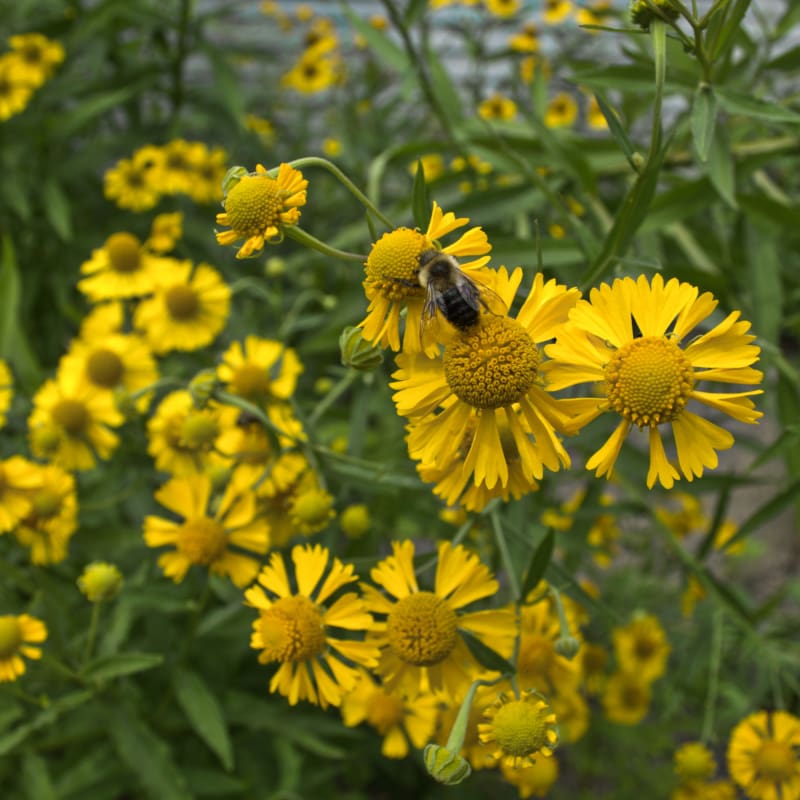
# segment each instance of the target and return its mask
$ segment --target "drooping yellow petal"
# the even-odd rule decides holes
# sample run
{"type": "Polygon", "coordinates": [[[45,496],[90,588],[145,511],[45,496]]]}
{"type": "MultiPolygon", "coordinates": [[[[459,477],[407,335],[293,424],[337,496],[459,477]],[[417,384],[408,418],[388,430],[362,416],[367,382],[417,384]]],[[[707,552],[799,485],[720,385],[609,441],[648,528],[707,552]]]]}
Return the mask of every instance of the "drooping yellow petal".
{"type": "Polygon", "coordinates": [[[597,477],[610,476],[611,472],[616,461],[624,441],[630,429],[630,423],[623,419],[612,434],[600,449],[593,454],[586,463],[586,468],[590,470],[595,469],[597,477]]]}
{"type": "Polygon", "coordinates": [[[668,461],[661,436],[657,426],[651,426],[649,430],[649,443],[650,459],[646,485],[652,489],[657,479],[665,489],[672,489],[674,481],[680,477],[679,473],[668,461]]]}

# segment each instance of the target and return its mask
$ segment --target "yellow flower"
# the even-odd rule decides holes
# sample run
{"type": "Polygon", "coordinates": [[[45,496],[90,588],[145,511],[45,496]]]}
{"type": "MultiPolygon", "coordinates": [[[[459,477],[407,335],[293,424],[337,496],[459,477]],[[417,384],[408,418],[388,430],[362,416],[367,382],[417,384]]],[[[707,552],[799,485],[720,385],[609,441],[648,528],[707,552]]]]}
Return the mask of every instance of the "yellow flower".
{"type": "Polygon", "coordinates": [[[721,393],[696,389],[698,381],[744,384],[761,382],[763,374],[749,366],[757,360],[760,349],[751,343],[755,337],[747,333],[751,323],[740,320],[736,310],[710,330],[698,335],[697,326],[712,313],[717,303],[709,292],[699,296],[699,289],[673,278],[666,284],[659,273],[649,282],[645,277],[620,279],[592,290],[589,301],[581,300],[570,314],[570,325],[562,329],[556,342],[545,349],[552,360],[545,367],[552,391],[586,382],[602,385],[602,399],[586,398],[584,423],[610,410],[622,418],[614,433],[586,464],[599,476],[610,475],[624,440],[633,425],[649,430],[650,459],[646,485],[651,488],[657,480],[668,490],[681,475],[667,459],[658,426],[665,424],[672,428],[680,471],[689,480],[718,465],[717,451],[731,447],[735,439],[728,431],[686,409],[691,399],[744,423],[754,423],[763,415],[755,409],[750,396],[762,393],[758,390],[721,393]],[[684,349],[680,343],[692,336],[684,349]]]}
{"type": "Polygon", "coordinates": [[[139,212],[147,210],[155,206],[160,199],[161,191],[154,181],[161,158],[161,152],[152,147],[139,149],[130,159],[122,159],[113,167],[107,170],[104,175],[104,195],[107,199],[112,200],[121,208],[139,212]]]}
{"type": "Polygon", "coordinates": [[[182,581],[191,566],[195,565],[207,567],[211,573],[228,576],[235,585],[242,588],[251,583],[256,576],[260,566],[257,556],[267,552],[270,544],[268,523],[256,516],[255,497],[250,493],[241,493],[230,483],[221,498],[213,497],[211,480],[204,474],[171,479],[156,491],[155,498],[162,505],[182,519],[178,522],[160,517],[150,515],[145,518],[143,531],[146,544],[153,548],[171,544],[174,548],[160,555],[158,561],[165,575],[177,583],[182,581]]]}
{"type": "Polygon", "coordinates": [[[423,155],[409,165],[409,172],[415,176],[418,168],[418,163],[421,162],[425,177],[426,183],[434,181],[445,172],[445,166],[443,158],[440,153],[433,153],[423,155]]]}
{"type": "Polygon", "coordinates": [[[306,94],[313,94],[327,90],[340,79],[339,61],[333,56],[327,56],[315,47],[305,51],[298,61],[281,79],[282,86],[306,94]]]}
{"type": "MultiPolygon", "coordinates": [[[[546,468],[555,472],[571,462],[556,432],[570,432],[571,401],[558,401],[548,394],[539,375],[540,359],[539,344],[553,338],[566,319],[568,311],[578,301],[578,291],[545,279],[539,272],[516,318],[483,313],[478,326],[459,333],[445,346],[443,358],[430,358],[420,353],[398,355],[398,369],[392,377],[393,398],[399,414],[410,419],[408,443],[410,457],[421,462],[420,471],[425,479],[441,481],[434,490],[450,506],[460,501],[469,509],[480,510],[493,497],[518,496],[535,489],[546,468]]],[[[523,274],[519,268],[509,277],[504,268],[496,273],[495,291],[509,308],[523,274]]]]}
{"type": "Polygon", "coordinates": [[[559,689],[557,693],[550,696],[550,704],[558,719],[560,741],[566,743],[572,743],[581,739],[588,729],[590,718],[589,706],[583,695],[578,690],[566,688],[565,690],[559,689]]]}
{"type": "Polygon", "coordinates": [[[601,699],[607,717],[610,721],[623,725],[636,725],[645,717],[650,707],[651,695],[651,684],[643,680],[634,673],[626,672],[616,672],[610,676],[606,682],[601,699]]]}
{"type": "Polygon", "coordinates": [[[560,92],[554,96],[548,105],[545,115],[545,123],[549,128],[554,128],[571,126],[576,120],[578,113],[578,105],[572,96],[565,92],[560,92]]]}
{"type": "Polygon", "coordinates": [[[99,602],[111,600],[117,595],[121,588],[123,580],[121,572],[115,565],[105,562],[93,562],[85,567],[77,582],[80,590],[90,602],[99,602]]]}
{"type": "Polygon", "coordinates": [[[378,650],[364,639],[364,634],[373,622],[356,592],[340,590],[358,579],[351,565],[345,565],[319,545],[297,545],[290,551],[294,569],[290,580],[283,555],[275,551],[258,576],[258,584],[245,593],[246,603],[258,610],[258,619],[254,622],[250,646],[260,651],[259,662],[264,664],[277,663],[279,667],[270,681],[270,691],[282,693],[293,706],[300,700],[307,700],[323,707],[341,705],[343,695],[353,689],[359,677],[359,666],[372,669],[377,664],[378,650]]]}
{"type": "Polygon", "coordinates": [[[354,689],[344,696],[341,707],[342,716],[345,726],[352,727],[366,721],[383,739],[381,751],[386,758],[403,758],[409,753],[409,740],[413,747],[420,749],[429,741],[435,730],[438,713],[439,699],[432,693],[420,694],[414,697],[390,693],[366,672],[362,672],[359,680],[354,689]]]}
{"type": "Polygon", "coordinates": [[[362,537],[366,534],[370,527],[371,522],[368,507],[363,504],[354,504],[346,507],[341,514],[339,523],[342,530],[349,539],[358,539],[362,537]]]}
{"type": "Polygon", "coordinates": [[[524,25],[521,32],[510,37],[508,41],[508,45],[513,51],[528,53],[533,53],[539,50],[538,28],[535,23],[529,22],[524,25]]]}
{"type": "Polygon", "coordinates": [[[140,302],[134,313],[134,327],[144,335],[154,353],[163,354],[172,350],[190,351],[202,348],[211,343],[222,330],[227,322],[231,291],[219,273],[208,264],[193,265],[191,261],[174,261],[166,272],[157,277],[153,296],[140,302]]]}
{"type": "Polygon", "coordinates": [[[109,429],[121,425],[124,420],[109,393],[99,391],[73,374],[46,381],[33,398],[33,409],[28,420],[28,426],[32,452],[38,457],[53,461],[67,470],[86,470],[95,467],[96,458],[107,459],[119,443],[118,436],[109,429]]]}
{"type": "Polygon", "coordinates": [[[250,335],[245,338],[244,343],[235,342],[223,353],[220,364],[217,368],[217,375],[228,391],[257,405],[265,404],[279,400],[288,400],[294,393],[298,377],[303,368],[295,350],[285,346],[282,342],[250,335]]]}
{"type": "Polygon", "coordinates": [[[63,46],[59,42],[49,39],[40,33],[28,33],[11,36],[8,41],[12,49],[12,55],[18,59],[23,71],[24,80],[37,88],[52,75],[56,66],[64,60],[65,54],[63,46]]]}
{"type": "MultiPolygon", "coordinates": [[[[58,375],[73,380],[77,383],[82,382],[113,396],[115,390],[123,389],[128,393],[133,393],[152,385],[158,380],[158,369],[148,346],[139,336],[119,333],[109,335],[89,341],[78,339],[73,340],[68,351],[59,362],[58,375]]],[[[137,404],[140,411],[145,411],[150,399],[147,393],[138,399],[137,404]]]]}
{"type": "Polygon", "coordinates": [[[495,744],[494,757],[507,766],[515,768],[529,766],[537,761],[538,756],[550,758],[559,741],[556,716],[542,695],[534,690],[525,690],[520,694],[500,693],[496,702],[484,711],[484,716],[488,721],[478,725],[480,741],[495,744]]]}
{"type": "Polygon", "coordinates": [[[288,511],[295,532],[305,536],[309,536],[325,529],[330,521],[336,517],[333,508],[334,497],[320,487],[310,487],[303,491],[299,491],[291,500],[288,511]]]}
{"type": "Polygon", "coordinates": [[[665,633],[657,618],[651,615],[638,615],[627,626],[613,628],[612,636],[616,658],[621,671],[635,675],[641,681],[652,682],[664,674],[671,647],[666,639],[665,633]]]}
{"type": "Polygon", "coordinates": [[[586,113],[586,120],[589,127],[594,130],[604,131],[608,129],[608,123],[605,116],[601,110],[595,95],[589,97],[586,113]]]}
{"type": "MultiPolygon", "coordinates": [[[[588,6],[584,6],[575,11],[575,19],[579,25],[586,25],[601,26],[609,24],[609,16],[613,9],[610,0],[596,0],[588,6]]],[[[589,33],[597,33],[597,31],[590,30],[589,33]]]]}
{"type": "Polygon", "coordinates": [[[158,214],[152,222],[150,235],[143,246],[150,251],[161,254],[170,252],[183,235],[183,213],[179,212],[158,214]]]}
{"type": "MultiPolygon", "coordinates": [[[[489,260],[488,252],[491,248],[485,233],[480,227],[471,228],[450,245],[441,248],[438,239],[469,223],[469,218],[456,218],[452,212],[444,213],[434,200],[430,221],[425,233],[402,227],[384,234],[372,247],[366,262],[365,294],[369,302],[367,317],[358,325],[363,329],[365,340],[396,351],[400,349],[400,316],[403,308],[407,308],[403,346],[404,352],[418,352],[422,347],[420,340],[421,315],[426,292],[419,282],[420,255],[426,250],[435,249],[456,257],[484,256],[475,260],[463,263],[459,266],[474,280],[480,280],[480,271],[489,260]]],[[[428,350],[433,353],[439,349],[432,343],[428,350]]]]}
{"type": "Polygon", "coordinates": [[[751,800],[797,800],[800,796],[800,719],[792,714],[781,710],[756,712],[743,719],[733,730],[728,747],[727,759],[729,774],[751,800]]]}
{"type": "Polygon", "coordinates": [[[230,226],[230,230],[216,233],[217,242],[222,245],[228,245],[244,238],[244,243],[235,254],[237,258],[247,258],[260,253],[266,243],[278,242],[282,237],[281,227],[298,224],[300,216],[299,207],[305,205],[308,181],[303,178],[302,173],[283,162],[274,178],[260,163],[256,167],[256,171],[245,175],[229,190],[223,202],[225,212],[217,215],[216,222],[221,225],[230,226]]]}
{"type": "Polygon", "coordinates": [[[0,534],[14,528],[18,523],[31,510],[30,493],[42,486],[42,475],[38,465],[20,456],[13,456],[0,462],[0,534]]]}
{"type": "Polygon", "coordinates": [[[86,295],[91,302],[138,297],[153,292],[156,276],[171,269],[177,261],[152,254],[145,249],[137,236],[127,232],[118,232],[110,235],[102,247],[94,250],[90,259],[82,264],[81,273],[87,276],[78,281],[78,289],[86,295]]]}
{"type": "Polygon", "coordinates": [[[704,530],[710,524],[710,520],[704,512],[700,501],[697,497],[686,492],[674,491],[670,496],[670,507],[659,505],[655,507],[655,517],[669,528],[676,537],[684,538],[691,533],[704,530]]]}
{"type": "Polygon", "coordinates": [[[603,689],[606,678],[606,669],[609,659],[609,654],[606,648],[597,644],[584,642],[579,652],[579,656],[581,663],[581,669],[584,679],[584,683],[587,693],[591,695],[599,694],[603,689]]]}
{"type": "Polygon", "coordinates": [[[223,148],[217,147],[210,149],[202,142],[189,142],[187,157],[190,179],[186,192],[194,202],[201,204],[208,204],[221,201],[223,195],[222,188],[222,182],[227,170],[227,153],[223,148]]]}
{"type": "Polygon", "coordinates": [[[47,639],[47,630],[45,625],[41,620],[26,614],[0,616],[0,683],[14,681],[25,673],[26,667],[23,657],[33,660],[41,658],[41,643],[47,639]]]}
{"type": "Polygon", "coordinates": [[[28,490],[29,510],[20,520],[14,529],[14,535],[20,544],[30,549],[30,562],[37,565],[56,564],[66,559],[69,541],[77,529],[78,523],[77,517],[78,506],[75,476],[55,464],[37,466],[39,485],[28,490]]]}
{"type": "Polygon", "coordinates": [[[257,134],[263,144],[273,144],[276,133],[273,123],[267,119],[263,118],[249,112],[245,118],[245,127],[257,134]]]}
{"type": "Polygon", "coordinates": [[[503,18],[510,17],[517,13],[521,6],[521,0],[484,0],[487,11],[491,14],[503,18]]]}
{"type": "Polygon", "coordinates": [[[25,80],[25,74],[19,59],[8,54],[2,54],[0,58],[0,121],[3,121],[23,111],[27,106],[34,92],[34,87],[29,81],[25,80]]]}
{"type": "Polygon", "coordinates": [[[548,758],[539,758],[529,765],[516,768],[510,767],[505,763],[501,765],[501,771],[504,778],[518,789],[520,799],[525,800],[531,796],[540,797],[546,797],[550,789],[557,779],[559,774],[559,765],[555,755],[548,758]]]}
{"type": "Polygon", "coordinates": [[[7,413],[12,401],[14,387],[13,376],[5,360],[0,359],[0,429],[5,425],[7,417],[7,413]]]}
{"type": "Polygon", "coordinates": [[[88,341],[112,334],[122,333],[125,326],[125,308],[122,302],[118,301],[99,303],[91,308],[81,322],[79,333],[79,338],[88,341]]]}
{"type": "Polygon", "coordinates": [[[687,742],[676,751],[674,758],[674,770],[676,774],[682,781],[693,780],[705,780],[711,778],[716,771],[716,764],[713,754],[702,742],[687,742]]]}
{"type": "Polygon", "coordinates": [[[330,158],[334,158],[340,155],[343,149],[341,141],[336,138],[328,137],[322,141],[322,150],[325,155],[330,158]]]}
{"type": "Polygon", "coordinates": [[[485,671],[472,656],[459,632],[466,630],[506,657],[510,656],[515,630],[513,614],[508,608],[466,612],[466,607],[483,598],[492,597],[498,590],[498,584],[478,558],[461,546],[454,547],[447,541],[439,541],[437,567],[433,591],[420,590],[413,567],[414,545],[412,541],[392,542],[393,554],[377,564],[370,573],[371,581],[381,589],[362,583],[366,606],[377,618],[371,640],[382,649],[381,661],[376,670],[387,690],[415,695],[420,692],[436,691],[450,698],[462,697],[472,680],[485,671]]]}
{"type": "Polygon", "coordinates": [[[565,20],[572,13],[573,5],[569,0],[544,0],[544,8],[543,17],[545,22],[549,24],[557,24],[565,20]]]}
{"type": "Polygon", "coordinates": [[[517,115],[517,107],[514,101],[502,95],[496,93],[479,104],[478,109],[478,113],[483,119],[490,120],[511,120],[517,115]]]}

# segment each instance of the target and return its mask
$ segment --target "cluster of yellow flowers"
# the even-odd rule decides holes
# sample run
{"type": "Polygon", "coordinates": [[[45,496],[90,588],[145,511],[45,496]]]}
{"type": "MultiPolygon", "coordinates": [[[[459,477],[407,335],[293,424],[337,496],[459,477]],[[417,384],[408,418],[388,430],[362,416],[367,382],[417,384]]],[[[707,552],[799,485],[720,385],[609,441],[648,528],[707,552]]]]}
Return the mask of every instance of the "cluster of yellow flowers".
{"type": "Polygon", "coordinates": [[[11,36],[8,40],[11,50],[0,55],[0,122],[24,111],[33,95],[52,75],[65,56],[64,49],[58,42],[51,40],[38,32],[11,36]]]}
{"type": "Polygon", "coordinates": [[[221,147],[209,148],[204,142],[175,139],[162,146],[146,145],[136,150],[130,158],[124,158],[106,171],[104,182],[105,196],[122,208],[138,212],[152,209],[163,196],[183,194],[189,196],[195,203],[208,204],[219,201],[222,195],[221,182],[226,170],[226,153],[221,147]]]}
{"type": "Polygon", "coordinates": [[[324,91],[344,79],[344,63],[341,56],[339,37],[333,21],[323,16],[315,16],[307,20],[308,24],[303,34],[303,52],[292,67],[283,75],[281,82],[284,87],[303,93],[312,94],[324,91]]]}

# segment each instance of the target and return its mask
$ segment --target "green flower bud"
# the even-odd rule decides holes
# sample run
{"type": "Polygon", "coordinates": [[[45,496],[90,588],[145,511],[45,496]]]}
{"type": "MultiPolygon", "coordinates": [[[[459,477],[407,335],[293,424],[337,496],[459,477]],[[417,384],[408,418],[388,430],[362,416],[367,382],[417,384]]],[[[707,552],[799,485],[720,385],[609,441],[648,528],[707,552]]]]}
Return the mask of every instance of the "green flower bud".
{"type": "Polygon", "coordinates": [[[423,756],[426,767],[430,775],[439,782],[446,785],[457,785],[470,776],[472,770],[468,762],[461,756],[453,753],[444,746],[429,743],[424,749],[423,756]]]}
{"type": "Polygon", "coordinates": [[[248,170],[242,166],[233,166],[228,170],[223,178],[222,182],[223,196],[226,197],[233,187],[237,185],[241,178],[248,174],[248,170]]]}
{"type": "Polygon", "coordinates": [[[380,348],[373,345],[364,339],[360,328],[348,326],[342,332],[339,338],[339,343],[341,355],[341,363],[345,366],[361,371],[371,371],[376,369],[383,363],[383,355],[380,348]]]}
{"type": "Polygon", "coordinates": [[[556,640],[554,647],[556,652],[569,660],[572,660],[578,652],[580,648],[580,641],[573,636],[562,636],[556,640]]]}
{"type": "Polygon", "coordinates": [[[77,582],[80,590],[91,602],[99,602],[111,600],[116,596],[122,585],[123,579],[119,570],[115,565],[105,562],[94,562],[86,566],[77,582]]]}
{"type": "Polygon", "coordinates": [[[189,383],[188,388],[189,393],[196,408],[201,409],[205,408],[208,404],[218,384],[218,382],[215,370],[209,368],[202,370],[193,377],[189,383]]]}
{"type": "Polygon", "coordinates": [[[632,0],[630,8],[631,19],[633,23],[638,25],[645,30],[649,30],[650,24],[657,19],[666,19],[675,20],[679,15],[678,10],[672,6],[670,0],[652,0],[652,4],[648,4],[647,0],[632,0]],[[657,7],[658,12],[653,9],[652,6],[657,7]]]}

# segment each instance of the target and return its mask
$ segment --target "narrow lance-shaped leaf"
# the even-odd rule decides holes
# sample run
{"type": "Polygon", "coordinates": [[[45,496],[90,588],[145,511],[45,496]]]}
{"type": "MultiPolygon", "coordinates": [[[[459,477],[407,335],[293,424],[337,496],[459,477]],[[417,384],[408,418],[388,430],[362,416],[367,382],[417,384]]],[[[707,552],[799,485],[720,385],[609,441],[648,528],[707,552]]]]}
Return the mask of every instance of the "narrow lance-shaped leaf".
{"type": "Polygon", "coordinates": [[[428,193],[423,162],[418,159],[415,175],[412,193],[412,215],[416,227],[422,230],[426,229],[430,217],[431,205],[429,198],[428,193]]]}
{"type": "Polygon", "coordinates": [[[476,637],[467,631],[460,631],[460,633],[468,648],[473,656],[482,666],[491,671],[499,672],[503,674],[512,674],[515,672],[513,665],[494,650],[486,645],[476,637]]]}
{"type": "Polygon", "coordinates": [[[707,162],[713,138],[716,123],[717,111],[717,101],[713,87],[702,81],[698,86],[694,96],[691,117],[691,128],[695,147],[699,159],[703,162],[707,162]]]}
{"type": "Polygon", "coordinates": [[[550,527],[534,552],[524,578],[521,590],[521,597],[524,599],[529,593],[543,578],[552,558],[555,540],[555,533],[550,527]]]}

